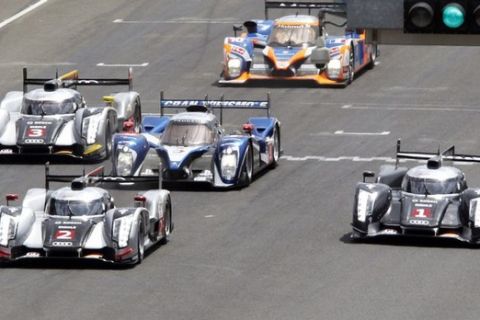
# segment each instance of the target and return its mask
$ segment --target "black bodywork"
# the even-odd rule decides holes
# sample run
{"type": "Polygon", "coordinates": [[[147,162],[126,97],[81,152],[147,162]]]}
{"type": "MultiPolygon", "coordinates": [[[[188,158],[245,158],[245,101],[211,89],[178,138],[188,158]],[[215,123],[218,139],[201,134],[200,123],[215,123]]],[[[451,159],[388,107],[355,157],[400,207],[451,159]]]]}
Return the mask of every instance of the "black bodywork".
{"type": "Polygon", "coordinates": [[[365,182],[366,178],[373,175],[369,172],[364,173],[364,181],[357,184],[355,194],[352,225],[353,229],[352,237],[357,239],[381,236],[418,236],[452,238],[463,241],[476,244],[480,242],[480,189],[468,188],[463,172],[451,166],[442,165],[446,161],[480,162],[480,156],[455,154],[453,147],[442,153],[405,152],[400,150],[400,140],[397,145],[397,166],[382,166],[374,183],[365,182]],[[412,190],[408,182],[412,173],[421,173],[425,186],[433,181],[441,183],[447,181],[450,187],[435,193],[425,187],[424,191],[412,190]],[[398,167],[398,160],[402,158],[424,160],[428,160],[426,165],[418,166],[410,169],[398,167]],[[477,210],[477,199],[479,205],[477,210]]]}

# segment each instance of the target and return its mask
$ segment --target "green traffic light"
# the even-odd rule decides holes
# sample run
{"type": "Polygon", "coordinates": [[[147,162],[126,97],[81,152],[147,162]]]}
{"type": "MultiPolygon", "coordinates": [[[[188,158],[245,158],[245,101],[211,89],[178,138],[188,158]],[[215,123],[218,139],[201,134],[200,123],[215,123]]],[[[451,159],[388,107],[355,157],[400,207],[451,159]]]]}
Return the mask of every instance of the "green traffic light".
{"type": "Polygon", "coordinates": [[[442,19],[444,24],[449,28],[454,29],[458,28],[464,24],[465,20],[465,12],[462,6],[456,3],[452,3],[447,5],[443,8],[442,15],[442,19]]]}

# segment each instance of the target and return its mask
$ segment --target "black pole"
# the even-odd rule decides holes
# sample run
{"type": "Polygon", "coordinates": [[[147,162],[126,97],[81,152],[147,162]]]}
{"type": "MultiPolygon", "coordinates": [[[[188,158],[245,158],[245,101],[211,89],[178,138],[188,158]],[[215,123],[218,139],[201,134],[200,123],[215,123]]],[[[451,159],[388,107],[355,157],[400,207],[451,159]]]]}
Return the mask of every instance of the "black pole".
{"type": "Polygon", "coordinates": [[[163,116],[163,105],[164,93],[162,90],[160,93],[160,115],[163,116]]]}

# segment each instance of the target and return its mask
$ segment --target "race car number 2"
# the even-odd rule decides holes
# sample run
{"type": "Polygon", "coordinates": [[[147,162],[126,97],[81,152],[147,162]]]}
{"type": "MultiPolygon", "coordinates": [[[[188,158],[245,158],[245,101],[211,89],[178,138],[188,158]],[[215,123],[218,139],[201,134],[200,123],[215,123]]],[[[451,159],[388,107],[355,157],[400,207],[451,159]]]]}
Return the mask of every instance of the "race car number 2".
{"type": "Polygon", "coordinates": [[[73,240],[75,237],[75,230],[57,230],[55,235],[55,239],[60,240],[73,240]]]}
{"type": "Polygon", "coordinates": [[[28,128],[26,136],[27,135],[29,137],[44,137],[45,135],[46,129],[44,128],[30,128],[32,127],[28,128]]]}

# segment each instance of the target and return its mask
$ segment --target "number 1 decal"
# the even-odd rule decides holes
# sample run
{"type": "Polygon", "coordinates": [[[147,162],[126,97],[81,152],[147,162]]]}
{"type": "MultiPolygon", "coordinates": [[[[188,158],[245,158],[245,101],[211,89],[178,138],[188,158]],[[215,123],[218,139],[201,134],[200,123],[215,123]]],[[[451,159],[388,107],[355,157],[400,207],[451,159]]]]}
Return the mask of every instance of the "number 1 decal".
{"type": "Polygon", "coordinates": [[[429,208],[414,208],[412,211],[412,217],[417,218],[431,218],[431,209],[429,208]]]}

